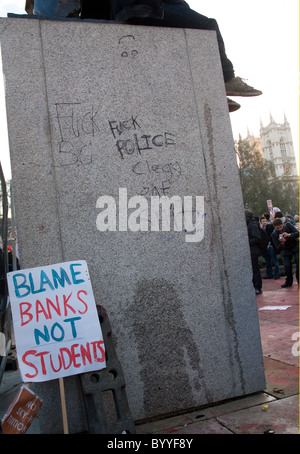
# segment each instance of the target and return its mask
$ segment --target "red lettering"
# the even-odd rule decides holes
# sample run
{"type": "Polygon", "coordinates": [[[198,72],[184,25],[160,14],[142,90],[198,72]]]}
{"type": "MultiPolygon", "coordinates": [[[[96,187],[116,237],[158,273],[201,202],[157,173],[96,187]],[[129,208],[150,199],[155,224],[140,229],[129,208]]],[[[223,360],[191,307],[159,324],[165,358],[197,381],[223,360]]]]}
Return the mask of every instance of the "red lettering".
{"type": "Polygon", "coordinates": [[[90,349],[90,345],[88,341],[86,344],[86,348],[82,345],[81,344],[80,348],[82,359],[83,364],[85,367],[86,363],[86,359],[91,365],[92,363],[92,359],[90,349]]]}
{"type": "Polygon", "coordinates": [[[88,342],[84,345],[76,343],[69,348],[65,347],[61,347],[56,353],[51,353],[47,351],[38,352],[37,350],[28,350],[22,357],[22,362],[33,369],[32,373],[27,372],[25,375],[27,379],[33,379],[38,376],[39,373],[45,376],[49,373],[48,367],[55,373],[61,372],[61,369],[68,370],[71,366],[77,369],[84,367],[87,364],[93,364],[93,362],[103,362],[105,359],[105,349],[102,347],[103,341],[95,341],[90,343],[88,342]],[[39,357],[39,364],[36,365],[29,361],[31,355],[37,359],[39,357]],[[46,358],[49,353],[48,361],[46,358]]]}
{"type": "Polygon", "coordinates": [[[33,315],[29,312],[30,308],[31,310],[32,304],[25,302],[21,302],[19,306],[20,310],[21,320],[21,326],[23,326],[30,322],[33,318],[33,315]],[[23,305],[27,305],[27,309],[24,310],[23,307],[23,305]],[[29,318],[26,320],[24,320],[24,316],[26,315],[29,318]]]}
{"type": "Polygon", "coordinates": [[[28,302],[23,302],[19,304],[20,315],[21,321],[21,326],[25,325],[32,321],[35,315],[36,320],[38,323],[42,317],[47,320],[53,318],[53,315],[62,316],[62,311],[64,312],[64,316],[68,316],[70,313],[76,314],[76,312],[83,315],[88,312],[88,304],[83,300],[82,294],[86,296],[89,294],[84,290],[79,290],[76,295],[78,300],[82,304],[82,308],[75,310],[72,306],[70,302],[70,298],[72,297],[72,292],[68,295],[63,295],[63,307],[64,308],[60,307],[59,297],[57,294],[55,297],[55,301],[53,301],[48,298],[47,297],[45,302],[39,301],[41,300],[36,300],[35,305],[35,312],[33,316],[32,309],[33,305],[28,302]]]}
{"type": "Polygon", "coordinates": [[[60,351],[63,364],[64,369],[66,370],[71,366],[72,362],[72,356],[70,350],[67,348],[60,348],[60,351]],[[63,353],[65,352],[68,356],[69,364],[66,364],[65,359],[63,353]]]}
{"type": "Polygon", "coordinates": [[[81,314],[85,314],[87,312],[88,308],[87,304],[81,299],[79,295],[80,293],[84,293],[85,295],[89,294],[85,291],[83,290],[81,290],[77,292],[77,296],[78,300],[84,304],[85,308],[85,310],[83,312],[78,310],[79,313],[81,314]]]}
{"type": "Polygon", "coordinates": [[[75,311],[74,308],[69,305],[68,302],[71,296],[72,296],[72,291],[71,293],[66,299],[66,297],[64,294],[63,297],[64,311],[64,315],[67,316],[68,314],[67,308],[68,308],[74,313],[76,313],[76,309],[75,311]]]}
{"type": "Polygon", "coordinates": [[[46,298],[47,309],[48,313],[48,317],[51,319],[52,319],[52,315],[51,313],[50,306],[52,307],[57,314],[57,315],[61,316],[61,312],[59,304],[58,296],[56,294],[56,305],[48,298],[46,298]]]}
{"type": "Polygon", "coordinates": [[[28,373],[25,374],[26,377],[30,379],[31,379],[37,376],[38,372],[38,371],[37,367],[33,364],[29,362],[26,360],[28,355],[34,355],[37,353],[36,350],[29,350],[22,356],[22,360],[25,365],[32,367],[35,371],[36,372],[32,375],[31,375],[28,373]]]}
{"type": "Polygon", "coordinates": [[[46,319],[50,318],[49,317],[42,304],[39,300],[36,300],[36,320],[38,323],[39,319],[39,315],[40,313],[43,314],[46,319]]]}
{"type": "Polygon", "coordinates": [[[48,354],[50,352],[46,351],[44,352],[36,353],[35,357],[36,356],[37,356],[41,358],[42,374],[45,375],[46,375],[47,371],[46,373],[46,368],[44,360],[44,356],[48,354]]]}
{"type": "Polygon", "coordinates": [[[103,348],[102,349],[101,344],[105,344],[104,343],[103,341],[93,341],[95,342],[91,342],[91,344],[93,348],[93,352],[95,361],[99,362],[103,362],[105,359],[105,352],[103,348]],[[98,359],[97,352],[97,348],[99,349],[101,353],[101,357],[99,358],[98,359]]]}
{"type": "Polygon", "coordinates": [[[52,355],[50,355],[50,363],[53,371],[56,372],[56,373],[60,371],[62,367],[62,361],[60,356],[58,355],[59,364],[59,368],[57,369],[56,370],[53,364],[52,357],[52,355]]]}
{"type": "Polygon", "coordinates": [[[79,344],[73,344],[71,347],[71,352],[72,356],[73,364],[75,368],[81,367],[81,364],[77,364],[76,362],[76,358],[80,357],[80,353],[75,353],[75,348],[79,347],[79,344]]]}

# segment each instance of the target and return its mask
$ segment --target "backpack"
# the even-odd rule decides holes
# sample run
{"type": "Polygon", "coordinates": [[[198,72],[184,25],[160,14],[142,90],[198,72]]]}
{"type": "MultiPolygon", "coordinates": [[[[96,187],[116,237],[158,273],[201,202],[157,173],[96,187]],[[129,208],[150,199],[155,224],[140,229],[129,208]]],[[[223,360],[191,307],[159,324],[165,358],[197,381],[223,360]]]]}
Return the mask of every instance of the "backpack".
{"type": "Polygon", "coordinates": [[[110,0],[112,20],[123,22],[126,22],[131,19],[141,18],[162,19],[164,14],[163,9],[163,4],[162,0],[110,0]]]}
{"type": "Polygon", "coordinates": [[[261,237],[260,241],[260,245],[261,249],[265,250],[267,247],[270,241],[268,236],[265,230],[258,225],[258,226],[260,233],[261,237]]]}

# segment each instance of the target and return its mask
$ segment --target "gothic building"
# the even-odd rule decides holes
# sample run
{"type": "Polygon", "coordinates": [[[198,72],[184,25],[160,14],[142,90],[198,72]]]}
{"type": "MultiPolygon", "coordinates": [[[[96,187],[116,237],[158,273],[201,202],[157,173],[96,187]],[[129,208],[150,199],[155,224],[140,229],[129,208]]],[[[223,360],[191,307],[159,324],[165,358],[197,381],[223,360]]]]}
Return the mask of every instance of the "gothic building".
{"type": "Polygon", "coordinates": [[[299,181],[298,170],[294,150],[290,125],[287,120],[286,116],[284,116],[284,123],[280,124],[276,123],[270,114],[270,122],[267,126],[263,126],[262,121],[260,125],[260,137],[263,159],[273,161],[275,173],[274,178],[286,179],[290,181],[299,181]]]}

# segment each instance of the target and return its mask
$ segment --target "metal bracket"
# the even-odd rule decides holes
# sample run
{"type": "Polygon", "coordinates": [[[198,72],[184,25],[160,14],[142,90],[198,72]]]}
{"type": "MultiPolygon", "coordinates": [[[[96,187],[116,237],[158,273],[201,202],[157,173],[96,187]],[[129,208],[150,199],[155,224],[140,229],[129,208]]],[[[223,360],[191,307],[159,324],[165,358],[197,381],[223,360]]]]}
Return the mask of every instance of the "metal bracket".
{"type": "Polygon", "coordinates": [[[97,305],[97,309],[105,345],[106,355],[106,368],[99,371],[82,374],[80,376],[82,391],[88,426],[89,433],[94,434],[119,434],[123,433],[132,434],[136,433],[134,422],[130,414],[125,388],[125,380],[120,362],[119,362],[114,348],[111,336],[112,332],[108,316],[105,310],[102,306],[97,305]]]}

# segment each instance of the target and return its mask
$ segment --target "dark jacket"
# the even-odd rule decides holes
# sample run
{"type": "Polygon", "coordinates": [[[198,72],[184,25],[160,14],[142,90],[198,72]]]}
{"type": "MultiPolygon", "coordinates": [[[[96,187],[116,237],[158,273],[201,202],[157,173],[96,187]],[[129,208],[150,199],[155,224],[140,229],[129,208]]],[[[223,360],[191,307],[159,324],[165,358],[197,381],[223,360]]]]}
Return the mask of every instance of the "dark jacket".
{"type": "Polygon", "coordinates": [[[273,226],[272,222],[268,222],[266,225],[265,230],[269,238],[271,244],[275,249],[275,245],[274,242],[272,238],[272,234],[274,230],[274,226],[273,226]]]}
{"type": "Polygon", "coordinates": [[[246,218],[246,220],[248,232],[249,243],[250,247],[250,251],[252,255],[261,255],[261,249],[260,245],[261,239],[261,235],[257,224],[253,218],[246,218]]]}
{"type": "Polygon", "coordinates": [[[159,19],[163,19],[163,3],[184,4],[184,0],[164,0],[166,1],[158,0],[102,0],[97,2],[94,0],[82,0],[81,18],[90,18],[108,20],[114,20],[122,22],[131,21],[135,19],[146,18],[159,19]]]}
{"type": "Polygon", "coordinates": [[[275,245],[276,251],[284,256],[289,256],[293,255],[293,253],[297,252],[299,248],[299,232],[293,225],[289,223],[284,223],[282,232],[279,232],[275,229],[272,233],[272,238],[275,245]],[[292,235],[286,240],[286,241],[284,245],[283,246],[279,240],[279,235],[285,232],[286,232],[292,235]]]}
{"type": "MultiPolygon", "coordinates": [[[[165,0],[164,2],[161,0],[102,0],[98,1],[94,0],[78,0],[78,5],[82,4],[80,10],[82,19],[114,20],[124,22],[138,18],[144,18],[163,19],[163,3],[184,4],[184,0],[165,0]]],[[[74,17],[75,15],[73,11],[74,1],[69,0],[69,6],[68,1],[61,4],[57,1],[57,9],[63,17],[66,10],[66,16],[74,17]]],[[[25,10],[29,15],[33,15],[34,4],[34,0],[25,0],[25,10]]],[[[47,4],[44,4],[43,9],[47,8],[47,4]]],[[[49,5],[49,11],[51,11],[51,7],[49,5]]]]}
{"type": "Polygon", "coordinates": [[[108,0],[94,1],[96,0],[82,0],[81,7],[81,19],[85,19],[111,20],[110,5],[110,1],[108,0]]]}
{"type": "Polygon", "coordinates": [[[88,18],[108,20],[123,22],[131,21],[137,18],[139,19],[144,18],[163,19],[163,4],[162,0],[102,0],[97,2],[94,0],[82,0],[81,18],[88,18]]]}

